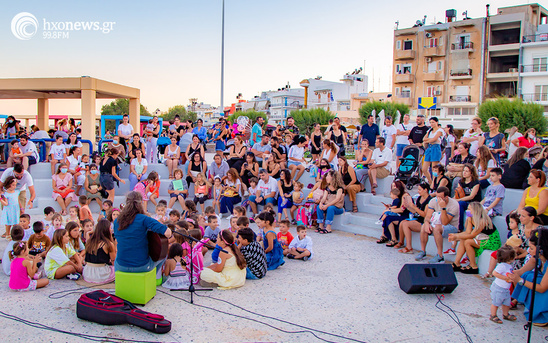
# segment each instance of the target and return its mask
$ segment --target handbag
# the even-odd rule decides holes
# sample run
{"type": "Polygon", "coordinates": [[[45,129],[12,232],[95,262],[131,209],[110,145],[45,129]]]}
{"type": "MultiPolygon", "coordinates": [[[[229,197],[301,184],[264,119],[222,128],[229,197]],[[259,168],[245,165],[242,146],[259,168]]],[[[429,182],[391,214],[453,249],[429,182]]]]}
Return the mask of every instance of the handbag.
{"type": "Polygon", "coordinates": [[[454,198],[456,199],[460,199],[464,197],[465,197],[465,192],[461,185],[459,185],[455,190],[454,198]]]}
{"type": "Polygon", "coordinates": [[[237,196],[237,193],[232,189],[226,189],[222,194],[222,196],[227,197],[233,197],[237,196]]]}

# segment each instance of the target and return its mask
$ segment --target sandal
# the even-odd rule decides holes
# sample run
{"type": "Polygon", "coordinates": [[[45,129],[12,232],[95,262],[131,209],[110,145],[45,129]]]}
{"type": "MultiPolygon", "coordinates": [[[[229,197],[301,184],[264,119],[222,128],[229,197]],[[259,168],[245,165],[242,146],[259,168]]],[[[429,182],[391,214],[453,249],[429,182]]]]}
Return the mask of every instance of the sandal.
{"type": "Polygon", "coordinates": [[[398,242],[394,247],[394,248],[399,249],[403,247],[405,245],[401,242],[398,242]]]}
{"type": "Polygon", "coordinates": [[[371,188],[374,189],[374,188],[378,188],[378,187],[377,183],[374,183],[371,188]]]}
{"type": "Polygon", "coordinates": [[[354,213],[358,213],[358,209],[357,205],[354,205],[352,211],[354,213]]]}
{"type": "Polygon", "coordinates": [[[389,242],[389,239],[387,237],[383,236],[378,240],[375,242],[378,244],[383,244],[389,242]]]}
{"type": "Polygon", "coordinates": [[[516,321],[517,319],[517,317],[516,316],[511,314],[505,315],[503,313],[503,319],[505,320],[512,321],[516,321]]]}
{"type": "Polygon", "coordinates": [[[397,242],[393,240],[390,240],[386,245],[386,247],[392,247],[396,246],[397,242]]]}
{"type": "Polygon", "coordinates": [[[373,188],[372,187],[371,193],[372,195],[376,195],[377,194],[375,189],[373,188]]]}
{"type": "Polygon", "coordinates": [[[518,304],[517,300],[513,299],[515,300],[512,300],[511,305],[509,309],[510,310],[516,310],[518,306],[518,304]]]}
{"type": "Polygon", "coordinates": [[[502,320],[495,315],[491,315],[490,318],[490,320],[498,324],[503,324],[502,320]]]}
{"type": "Polygon", "coordinates": [[[479,274],[479,268],[473,268],[469,266],[465,268],[461,268],[461,272],[464,274],[470,274],[472,275],[479,274]]]}
{"type": "Polygon", "coordinates": [[[406,247],[397,251],[400,253],[407,254],[411,254],[413,253],[413,249],[410,249],[406,247]]]}
{"type": "Polygon", "coordinates": [[[454,263],[452,263],[452,265],[453,271],[458,272],[462,272],[462,268],[463,269],[461,265],[458,265],[458,266],[454,263]]]}
{"type": "Polygon", "coordinates": [[[331,231],[329,231],[325,229],[322,229],[322,231],[320,231],[320,234],[329,234],[333,232],[331,231]]]}

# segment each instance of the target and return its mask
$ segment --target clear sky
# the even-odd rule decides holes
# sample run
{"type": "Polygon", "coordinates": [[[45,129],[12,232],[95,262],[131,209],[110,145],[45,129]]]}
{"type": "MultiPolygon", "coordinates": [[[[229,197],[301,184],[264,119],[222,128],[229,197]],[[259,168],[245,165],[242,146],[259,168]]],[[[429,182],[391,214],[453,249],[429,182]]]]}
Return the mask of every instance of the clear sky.
{"type": "MultiPolygon", "coordinates": [[[[75,77],[86,75],[138,88],[141,92],[141,102],[151,111],[159,108],[164,111],[176,104],[187,105],[189,97],[218,106],[220,97],[221,0],[135,1],[42,1],[3,1],[0,17],[0,77],[75,77]],[[71,32],[68,39],[42,39],[43,19],[49,22],[84,21],[115,22],[114,30],[107,34],[96,32],[71,32]],[[20,12],[30,12],[39,20],[39,33],[27,41],[16,39],[10,29],[12,18],[20,12]]],[[[299,87],[300,80],[320,75],[326,80],[339,80],[343,74],[365,65],[365,71],[369,78],[369,90],[389,92],[391,85],[393,30],[398,20],[401,28],[410,27],[425,15],[427,24],[444,20],[445,9],[456,8],[459,21],[464,11],[472,18],[485,16],[485,2],[476,0],[444,1],[416,0],[412,1],[318,0],[226,0],[225,23],[225,106],[233,102],[239,92],[248,100],[262,91],[280,88],[289,82],[292,87],[299,87]]],[[[0,114],[31,114],[36,112],[36,101],[0,100],[0,114]]],[[[80,113],[80,101],[52,100],[49,105],[51,114],[80,113]]],[[[492,15],[501,7],[528,3],[514,0],[490,1],[492,15]]],[[[97,101],[97,111],[105,101],[97,101]]]]}

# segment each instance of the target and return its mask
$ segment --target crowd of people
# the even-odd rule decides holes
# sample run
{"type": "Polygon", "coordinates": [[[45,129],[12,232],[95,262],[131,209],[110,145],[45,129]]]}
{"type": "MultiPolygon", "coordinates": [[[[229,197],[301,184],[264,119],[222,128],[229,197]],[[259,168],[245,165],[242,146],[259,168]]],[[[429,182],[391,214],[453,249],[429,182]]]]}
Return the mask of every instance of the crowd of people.
{"type": "MultiPolygon", "coordinates": [[[[548,223],[547,150],[542,148],[533,128],[522,137],[513,129],[508,137],[499,131],[498,119],[490,118],[487,123],[489,132],[481,132],[481,119],[475,118],[459,140],[452,126],[442,127],[436,117],[430,117],[426,127],[424,116],[418,115],[414,127],[406,114],[402,123],[394,126],[389,116],[380,129],[372,115],[352,138],[337,117],[324,132],[317,123],[308,134],[301,133],[290,116],[285,127],[266,128],[263,118],[259,117],[247,137],[223,118],[207,130],[202,121],[182,123],[178,116],[163,134],[155,117],[141,136],[133,130],[126,115],[104,154],[83,154],[76,126],[64,135],[56,133],[48,155],[52,171],[52,197],[60,206],[59,214],[49,207],[45,209],[46,220],[32,223],[24,208],[31,206],[36,194],[28,167],[39,161],[27,135],[21,135],[10,144],[8,167],[0,179],[2,214],[0,221],[7,228],[3,237],[12,238],[7,250],[13,257],[3,258],[4,271],[13,275],[12,289],[29,290],[45,286],[50,279],[83,277],[87,282],[102,283],[114,280],[114,270],[141,272],[157,268],[167,288],[182,288],[194,283],[213,284],[223,288],[241,287],[247,279],[262,279],[267,272],[284,264],[284,257],[305,260],[313,258],[312,241],[306,230],[312,229],[321,234],[332,233],[335,216],[344,213],[346,195],[354,213],[358,211],[357,193],[365,191],[367,182],[375,195],[379,180],[394,174],[405,155],[406,147],[412,145],[421,148],[421,181],[414,196],[400,179],[391,184],[390,196],[392,200],[379,220],[384,232],[377,243],[396,248],[401,253],[412,254],[412,232],[419,233],[421,246],[414,260],[425,260],[428,238],[434,236],[437,253],[429,262],[443,263],[447,254],[455,254],[454,271],[468,274],[480,274],[476,259],[485,250],[493,250],[491,269],[484,277],[493,277],[491,321],[501,323],[496,313],[500,305],[505,320],[517,320],[507,310],[520,302],[529,307],[530,273],[536,263],[542,266],[537,292],[544,294],[548,286],[548,277],[544,281],[544,248],[539,261],[534,258],[535,247],[544,246],[548,239],[540,226],[548,223]],[[504,215],[503,202],[507,188],[525,189],[519,207],[507,216],[509,236],[502,239],[492,219],[504,215]],[[167,261],[153,262],[147,254],[146,230],[164,234],[171,240],[167,261]],[[160,193],[161,177],[150,165],[163,160],[169,172],[168,199],[160,193]],[[130,188],[125,203],[114,206],[116,183],[128,183],[130,188]],[[215,156],[210,166],[206,162],[206,143],[214,143],[215,156]],[[95,200],[102,210],[98,220],[94,220],[88,205],[95,200]],[[169,136],[170,144],[159,149],[156,141],[161,134],[169,136]],[[128,163],[130,174],[127,180],[120,177],[120,166],[128,163]],[[230,227],[223,230],[219,224],[224,216],[230,216],[230,227]],[[210,251],[213,264],[204,268],[203,256],[210,251]],[[305,185],[300,181],[307,172],[313,181],[305,185]],[[443,238],[452,243],[451,248],[443,252],[443,238]],[[261,232],[250,230],[250,222],[255,222],[261,232]],[[155,206],[154,214],[148,215],[149,202],[155,206]],[[354,150],[354,160],[347,159],[348,150],[354,150]],[[514,302],[508,304],[512,286],[514,302]],[[192,263],[194,272],[191,278],[188,268],[192,263]],[[289,230],[296,225],[296,238],[289,230]]],[[[535,308],[535,324],[548,324],[548,307],[535,308]]]]}

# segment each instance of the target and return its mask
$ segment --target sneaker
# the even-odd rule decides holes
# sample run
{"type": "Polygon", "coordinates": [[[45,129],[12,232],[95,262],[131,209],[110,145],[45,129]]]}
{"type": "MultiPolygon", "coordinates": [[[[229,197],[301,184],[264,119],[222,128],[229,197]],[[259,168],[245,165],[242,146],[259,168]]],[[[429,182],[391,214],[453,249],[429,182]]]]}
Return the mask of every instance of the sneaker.
{"type": "Polygon", "coordinates": [[[375,225],[382,225],[383,223],[383,221],[381,220],[379,220],[375,222],[375,225]]]}
{"type": "Polygon", "coordinates": [[[289,259],[294,259],[295,257],[295,256],[291,254],[287,254],[286,257],[289,259]]]}
{"type": "Polygon", "coordinates": [[[461,265],[469,263],[469,259],[466,257],[464,257],[460,262],[461,265]]]}
{"type": "Polygon", "coordinates": [[[456,251],[454,249],[450,248],[449,249],[443,252],[443,254],[452,255],[456,255],[456,251]]]}
{"type": "Polygon", "coordinates": [[[291,222],[291,225],[297,225],[297,222],[294,218],[291,222]]]}
{"type": "Polygon", "coordinates": [[[78,273],[71,273],[73,274],[68,274],[66,277],[66,279],[73,280],[75,281],[80,279],[81,275],[78,273]]]}
{"type": "Polygon", "coordinates": [[[426,256],[426,255],[425,251],[421,251],[415,256],[415,260],[418,261],[420,261],[424,259],[426,256]]]}
{"type": "Polygon", "coordinates": [[[302,259],[304,261],[306,261],[310,258],[308,256],[304,256],[302,259]]]}
{"type": "Polygon", "coordinates": [[[440,256],[437,253],[433,258],[428,261],[428,263],[434,264],[435,263],[444,263],[444,258],[440,256]]]}

